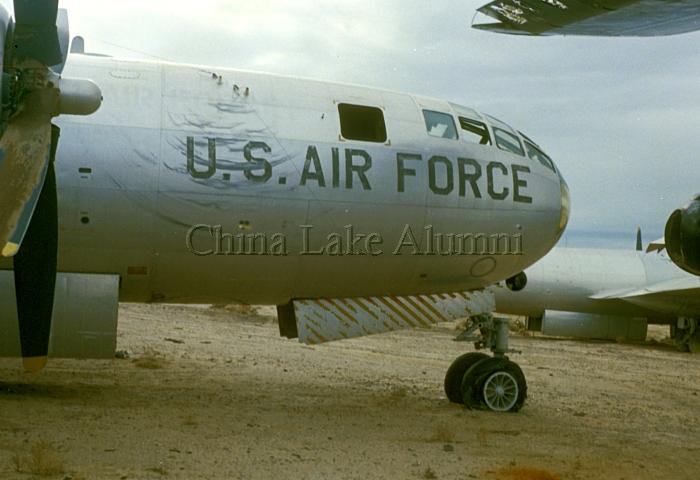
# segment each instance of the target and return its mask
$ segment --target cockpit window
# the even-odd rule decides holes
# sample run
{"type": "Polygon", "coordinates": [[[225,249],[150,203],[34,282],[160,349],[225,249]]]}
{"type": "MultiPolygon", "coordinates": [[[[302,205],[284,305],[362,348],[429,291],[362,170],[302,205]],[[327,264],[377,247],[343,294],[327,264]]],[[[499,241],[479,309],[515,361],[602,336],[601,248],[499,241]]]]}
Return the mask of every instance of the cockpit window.
{"type": "Polygon", "coordinates": [[[505,123],[492,116],[486,115],[493,129],[495,138],[496,145],[502,150],[522,156],[526,156],[519,138],[513,129],[505,123]]]}
{"type": "Polygon", "coordinates": [[[380,108],[368,106],[340,103],[338,106],[341,128],[341,134],[344,139],[352,140],[383,143],[387,141],[387,132],[383,113],[380,108]]]}
{"type": "Polygon", "coordinates": [[[453,116],[449,114],[428,110],[423,110],[423,113],[428,134],[435,137],[450,139],[457,139],[458,135],[453,116]]]}
{"type": "Polygon", "coordinates": [[[470,142],[477,143],[483,145],[492,145],[490,134],[488,128],[485,123],[475,120],[468,119],[464,117],[459,117],[460,125],[463,131],[462,138],[470,142]]]}
{"type": "Polygon", "coordinates": [[[518,155],[525,156],[525,153],[518,137],[512,133],[497,127],[493,128],[497,146],[502,150],[518,155]]]}
{"type": "Polygon", "coordinates": [[[527,151],[528,156],[533,160],[539,161],[542,165],[551,170],[556,172],[553,161],[543,152],[536,146],[532,143],[526,140],[525,144],[527,151]]]}

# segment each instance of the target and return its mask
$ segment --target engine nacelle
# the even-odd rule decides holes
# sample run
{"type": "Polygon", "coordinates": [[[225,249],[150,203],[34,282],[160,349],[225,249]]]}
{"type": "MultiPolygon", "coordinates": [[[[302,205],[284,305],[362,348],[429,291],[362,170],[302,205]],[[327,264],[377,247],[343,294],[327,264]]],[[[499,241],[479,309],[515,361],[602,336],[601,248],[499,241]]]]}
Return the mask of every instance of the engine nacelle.
{"type": "Polygon", "coordinates": [[[544,334],[550,336],[608,340],[645,341],[647,333],[647,318],[604,315],[587,313],[546,310],[543,316],[535,318],[528,317],[528,331],[540,331],[544,334]]]}
{"type": "MultiPolygon", "coordinates": [[[[117,341],[119,275],[62,273],[57,273],[53,318],[51,328],[49,354],[52,357],[86,359],[109,359],[114,358],[117,341]]],[[[2,270],[0,274],[0,357],[21,357],[19,326],[15,302],[14,272],[2,270]]]]}
{"type": "Polygon", "coordinates": [[[694,197],[692,201],[683,207],[673,212],[667,222],[665,229],[665,244],[667,252],[674,263],[682,269],[696,275],[700,275],[700,194],[694,197]]]}

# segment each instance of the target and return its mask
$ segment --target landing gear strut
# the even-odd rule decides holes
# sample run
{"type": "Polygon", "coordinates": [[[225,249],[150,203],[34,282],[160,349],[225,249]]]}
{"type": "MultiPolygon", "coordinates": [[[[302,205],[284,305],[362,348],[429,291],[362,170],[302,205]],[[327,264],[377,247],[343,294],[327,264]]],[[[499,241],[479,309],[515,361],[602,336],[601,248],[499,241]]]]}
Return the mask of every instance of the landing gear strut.
{"type": "Polygon", "coordinates": [[[510,349],[508,345],[509,327],[507,319],[495,318],[491,314],[475,316],[471,319],[468,328],[454,340],[461,341],[474,341],[476,350],[489,349],[493,354],[493,358],[481,352],[471,352],[457,358],[448,369],[445,379],[445,391],[449,400],[455,403],[462,403],[470,409],[486,409],[502,412],[516,412],[523,406],[527,392],[527,384],[523,373],[519,366],[507,358],[506,353],[520,353],[510,349]]]}
{"type": "Polygon", "coordinates": [[[681,317],[677,319],[675,324],[671,324],[671,336],[680,350],[684,351],[688,351],[692,353],[700,353],[700,323],[698,319],[692,318],[681,317]]]}

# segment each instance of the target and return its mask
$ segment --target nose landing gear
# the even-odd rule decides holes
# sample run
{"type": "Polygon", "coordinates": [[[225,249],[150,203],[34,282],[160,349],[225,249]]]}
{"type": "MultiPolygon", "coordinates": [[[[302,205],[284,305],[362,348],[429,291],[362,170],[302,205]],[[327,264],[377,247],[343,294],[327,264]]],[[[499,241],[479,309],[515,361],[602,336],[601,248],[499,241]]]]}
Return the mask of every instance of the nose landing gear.
{"type": "Polygon", "coordinates": [[[445,391],[449,400],[455,403],[462,403],[470,409],[485,409],[501,412],[517,412],[524,404],[527,394],[527,386],[524,374],[518,365],[507,358],[506,353],[516,352],[508,348],[509,327],[507,319],[495,318],[491,315],[480,315],[471,319],[469,327],[454,340],[461,341],[474,341],[477,349],[490,349],[493,353],[493,358],[481,352],[471,352],[458,357],[448,369],[445,379],[445,391]]]}

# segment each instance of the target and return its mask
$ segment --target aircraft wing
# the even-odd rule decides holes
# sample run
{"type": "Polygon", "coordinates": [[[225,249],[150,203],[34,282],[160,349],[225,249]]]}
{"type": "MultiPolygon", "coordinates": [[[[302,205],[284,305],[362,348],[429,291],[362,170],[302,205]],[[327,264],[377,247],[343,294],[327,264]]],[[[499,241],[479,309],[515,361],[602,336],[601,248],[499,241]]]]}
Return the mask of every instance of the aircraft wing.
{"type": "Polygon", "coordinates": [[[507,34],[536,35],[634,36],[641,37],[662,36],[680,34],[700,30],[700,0],[495,0],[481,7],[477,10],[498,22],[473,24],[473,28],[507,34]]]}
{"type": "Polygon", "coordinates": [[[661,238],[656,240],[649,243],[646,250],[646,253],[655,252],[659,252],[665,249],[665,241],[664,237],[661,238]]]}
{"type": "Polygon", "coordinates": [[[694,278],[689,276],[665,281],[639,288],[603,291],[588,298],[599,300],[620,300],[652,309],[675,314],[681,316],[697,316],[700,312],[700,278],[694,278]]]}

